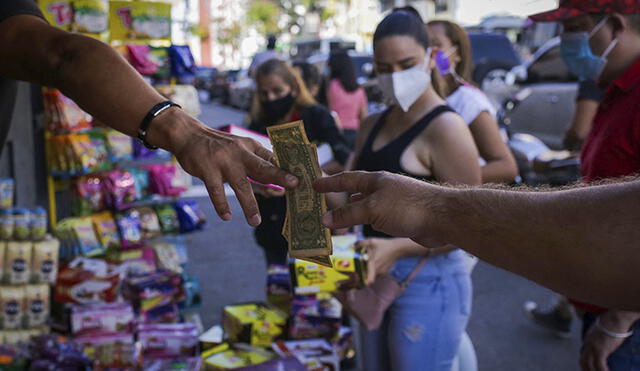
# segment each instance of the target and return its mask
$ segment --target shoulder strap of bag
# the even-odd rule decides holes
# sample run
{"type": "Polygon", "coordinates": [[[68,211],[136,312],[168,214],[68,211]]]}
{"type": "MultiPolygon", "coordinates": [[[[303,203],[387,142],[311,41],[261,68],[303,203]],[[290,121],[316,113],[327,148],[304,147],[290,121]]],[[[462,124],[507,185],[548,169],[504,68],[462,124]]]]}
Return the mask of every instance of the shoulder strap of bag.
{"type": "Polygon", "coordinates": [[[422,268],[427,262],[429,257],[430,257],[430,254],[426,254],[428,255],[423,256],[411,272],[400,284],[400,285],[404,290],[408,285],[416,276],[422,268]]]}

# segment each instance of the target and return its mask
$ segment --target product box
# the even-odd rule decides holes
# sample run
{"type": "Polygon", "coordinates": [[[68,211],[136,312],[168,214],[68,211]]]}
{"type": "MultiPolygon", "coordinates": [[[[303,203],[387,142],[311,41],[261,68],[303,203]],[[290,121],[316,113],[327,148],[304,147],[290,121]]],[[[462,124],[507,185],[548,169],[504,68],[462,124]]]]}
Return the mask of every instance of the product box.
{"type": "Polygon", "coordinates": [[[7,330],[19,329],[22,328],[22,322],[25,311],[25,290],[23,286],[0,286],[0,328],[7,330]]]}
{"type": "Polygon", "coordinates": [[[294,297],[291,313],[289,328],[289,338],[295,340],[322,338],[331,341],[337,340],[342,320],[342,306],[340,302],[329,294],[323,293],[324,294],[298,296],[294,297]]]}
{"type": "Polygon", "coordinates": [[[224,307],[223,312],[223,328],[232,343],[244,343],[260,347],[268,347],[274,341],[284,336],[284,329],[287,319],[287,315],[283,312],[275,308],[263,303],[247,303],[249,304],[233,305],[224,307]]]}
{"type": "Polygon", "coordinates": [[[280,265],[269,265],[267,275],[267,302],[271,305],[287,313],[290,311],[292,298],[291,287],[291,280],[288,267],[280,265]]]}
{"type": "Polygon", "coordinates": [[[78,336],[101,333],[131,332],[135,316],[133,309],[129,303],[108,303],[106,304],[97,304],[86,306],[74,306],[72,311],[71,320],[71,329],[74,336],[78,336]]]}
{"type": "Polygon", "coordinates": [[[272,345],[272,349],[279,355],[283,357],[289,356],[293,356],[305,365],[307,370],[316,371],[323,371],[340,370],[340,360],[336,351],[330,343],[323,339],[311,339],[309,340],[287,341],[276,342],[272,345]]]}
{"type": "Polygon", "coordinates": [[[333,255],[330,256],[334,268],[330,268],[314,263],[297,259],[290,259],[290,271],[294,294],[299,295],[307,295],[321,293],[329,293],[337,291],[340,282],[350,280],[355,280],[358,286],[363,287],[366,281],[368,256],[364,250],[355,248],[355,243],[357,240],[355,236],[334,236],[332,238],[334,249],[333,255]]]}
{"type": "Polygon", "coordinates": [[[49,317],[50,307],[50,289],[48,285],[44,283],[40,284],[28,285],[24,285],[25,305],[24,307],[26,315],[26,328],[33,328],[46,325],[49,317]]]}
{"type": "Polygon", "coordinates": [[[232,348],[225,343],[201,353],[201,358],[204,359],[205,370],[209,371],[230,370],[236,370],[248,366],[261,364],[274,358],[274,354],[263,349],[259,349],[251,347],[232,348]]]}

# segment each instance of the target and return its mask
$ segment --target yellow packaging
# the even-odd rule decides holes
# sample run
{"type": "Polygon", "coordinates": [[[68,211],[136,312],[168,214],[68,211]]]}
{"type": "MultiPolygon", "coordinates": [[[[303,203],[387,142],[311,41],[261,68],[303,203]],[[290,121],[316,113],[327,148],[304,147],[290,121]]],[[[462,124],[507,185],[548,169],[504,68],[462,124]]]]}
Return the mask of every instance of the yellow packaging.
{"type": "Polygon", "coordinates": [[[38,4],[45,18],[50,24],[62,29],[69,31],[73,22],[73,10],[70,0],[38,0],[38,4]]]}
{"type": "Polygon", "coordinates": [[[108,4],[107,0],[73,0],[74,12],[74,19],[72,29],[76,32],[81,33],[106,41],[106,32],[108,29],[108,4]]]}
{"type": "Polygon", "coordinates": [[[32,328],[45,325],[49,316],[50,300],[50,290],[48,284],[38,284],[34,285],[29,285],[25,286],[25,299],[26,323],[28,328],[32,328]]]}
{"type": "Polygon", "coordinates": [[[43,241],[37,242],[33,244],[32,259],[31,269],[32,271],[33,282],[54,284],[56,280],[58,268],[58,261],[60,242],[56,239],[49,239],[43,241]]]}
{"type": "Polygon", "coordinates": [[[29,331],[21,330],[8,330],[4,332],[4,344],[9,345],[16,345],[20,343],[25,343],[29,341],[31,336],[29,331]]]}
{"type": "Polygon", "coordinates": [[[226,306],[223,311],[223,328],[232,343],[245,343],[253,346],[262,347],[268,347],[277,339],[284,335],[284,329],[287,319],[287,315],[283,312],[275,308],[273,308],[263,303],[251,303],[247,304],[226,306]]]}
{"type": "Polygon", "coordinates": [[[3,329],[18,329],[22,327],[22,322],[24,313],[25,291],[22,286],[0,286],[0,309],[1,307],[0,317],[3,329]]]}
{"type": "Polygon", "coordinates": [[[249,366],[262,363],[270,360],[274,358],[273,354],[266,351],[252,348],[244,350],[245,349],[232,349],[226,344],[222,344],[222,345],[202,353],[200,357],[204,359],[205,370],[212,371],[226,370],[249,366]]]}
{"type": "Polygon", "coordinates": [[[21,242],[11,241],[7,243],[5,259],[5,269],[7,277],[7,282],[11,284],[25,284],[29,282],[32,251],[32,246],[30,242],[21,242]]]}
{"type": "Polygon", "coordinates": [[[109,6],[109,25],[111,41],[130,41],[134,40],[141,41],[160,40],[171,41],[171,4],[165,2],[137,1],[110,1],[109,6]]]}
{"type": "Polygon", "coordinates": [[[339,236],[337,237],[332,237],[334,249],[334,253],[330,258],[334,268],[330,268],[311,262],[296,259],[290,261],[290,271],[293,289],[295,295],[307,295],[325,292],[330,293],[338,290],[338,286],[341,281],[351,280],[355,279],[362,288],[366,280],[367,268],[367,256],[365,251],[354,247],[356,240],[355,236],[339,236]]]}

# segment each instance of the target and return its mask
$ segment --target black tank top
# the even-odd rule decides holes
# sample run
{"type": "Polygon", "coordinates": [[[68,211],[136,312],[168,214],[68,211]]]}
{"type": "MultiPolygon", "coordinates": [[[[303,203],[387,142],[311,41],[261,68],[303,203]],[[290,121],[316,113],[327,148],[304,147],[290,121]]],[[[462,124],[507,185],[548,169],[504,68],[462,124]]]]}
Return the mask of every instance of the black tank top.
{"type": "MultiPolygon", "coordinates": [[[[394,139],[378,150],[373,152],[373,144],[377,136],[383,127],[391,108],[384,111],[379,118],[371,131],[359,156],[356,165],[356,170],[371,171],[386,171],[392,173],[404,175],[417,179],[425,181],[435,180],[434,176],[428,176],[413,174],[402,168],[401,163],[401,157],[407,148],[413,141],[417,137],[426,129],[433,120],[442,114],[448,112],[456,112],[447,105],[440,105],[428,113],[398,137],[394,139]]],[[[364,237],[392,237],[383,233],[375,231],[370,225],[365,225],[363,231],[364,237]]]]}

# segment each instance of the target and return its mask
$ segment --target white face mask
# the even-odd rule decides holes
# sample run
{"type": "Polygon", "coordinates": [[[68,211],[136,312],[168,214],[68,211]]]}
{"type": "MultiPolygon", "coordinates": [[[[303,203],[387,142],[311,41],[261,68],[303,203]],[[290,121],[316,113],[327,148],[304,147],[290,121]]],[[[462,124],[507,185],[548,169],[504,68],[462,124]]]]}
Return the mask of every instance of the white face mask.
{"type": "Polygon", "coordinates": [[[430,50],[427,50],[424,63],[415,66],[405,70],[388,74],[379,74],[378,79],[379,84],[385,96],[400,106],[404,112],[407,112],[409,109],[431,84],[431,77],[427,70],[429,63],[430,50]]]}

